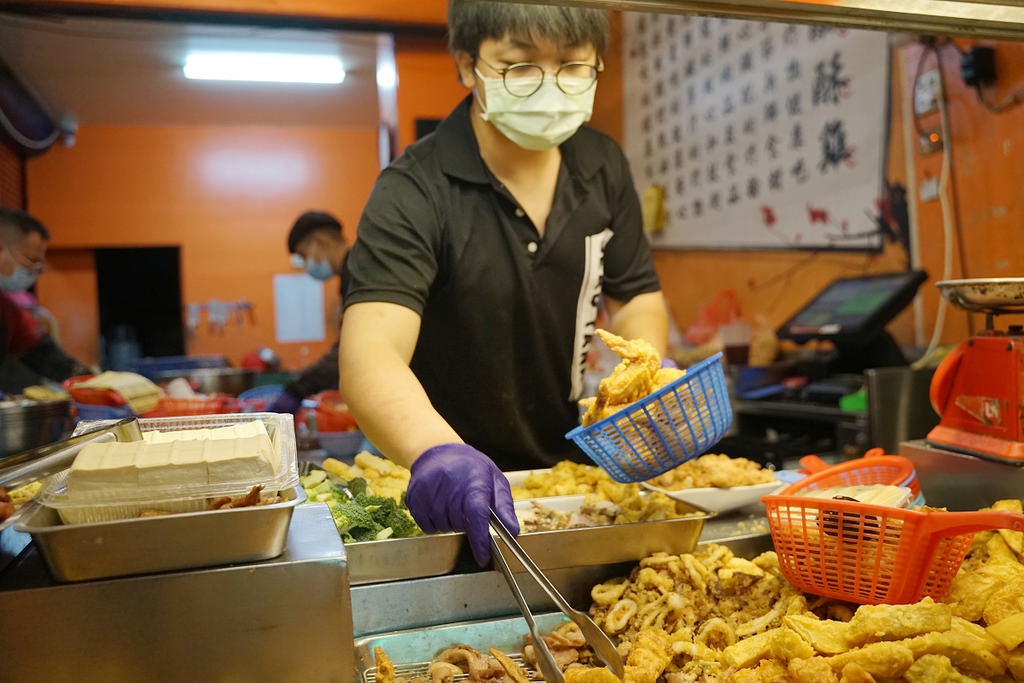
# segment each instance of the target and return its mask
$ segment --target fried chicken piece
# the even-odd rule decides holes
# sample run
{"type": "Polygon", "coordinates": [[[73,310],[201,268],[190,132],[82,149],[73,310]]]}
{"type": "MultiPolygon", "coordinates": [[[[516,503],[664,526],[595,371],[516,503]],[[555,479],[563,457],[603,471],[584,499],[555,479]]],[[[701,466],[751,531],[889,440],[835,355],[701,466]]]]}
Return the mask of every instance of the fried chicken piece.
{"type": "Polygon", "coordinates": [[[606,668],[593,668],[577,667],[566,670],[564,675],[565,683],[623,683],[618,677],[606,668]]]}
{"type": "Polygon", "coordinates": [[[513,660],[504,653],[494,648],[490,648],[489,651],[505,672],[508,678],[512,679],[512,683],[529,683],[529,679],[523,669],[513,660]]]}
{"type": "Polygon", "coordinates": [[[948,657],[936,654],[928,654],[921,657],[909,667],[904,676],[908,683],[931,683],[939,680],[945,683],[972,683],[982,680],[965,675],[956,669],[948,657]]]}
{"type": "Polygon", "coordinates": [[[795,683],[838,683],[838,677],[826,660],[820,657],[791,660],[788,664],[789,673],[795,683]]]}
{"type": "Polygon", "coordinates": [[[655,378],[660,369],[661,361],[660,356],[651,344],[642,339],[626,340],[599,328],[596,333],[607,344],[609,348],[623,358],[608,376],[601,380],[596,398],[593,402],[584,404],[588,409],[582,420],[583,426],[588,426],[608,416],[606,409],[616,405],[624,407],[650,394],[655,389],[655,378]]]}
{"type": "Polygon", "coordinates": [[[225,496],[216,499],[209,504],[207,508],[209,511],[221,509],[230,504],[232,500],[230,496],[225,496]]]}
{"type": "Polygon", "coordinates": [[[374,653],[376,665],[376,679],[377,683],[396,683],[394,666],[391,660],[381,647],[378,646],[374,648],[374,653]]]}
{"type": "Polygon", "coordinates": [[[260,494],[264,487],[262,484],[253,486],[251,490],[242,498],[229,504],[227,507],[232,508],[240,508],[258,505],[260,501],[260,494]]]}
{"type": "Polygon", "coordinates": [[[460,667],[448,662],[433,661],[428,667],[428,674],[431,678],[431,683],[452,683],[455,677],[465,673],[460,667]]]}
{"type": "Polygon", "coordinates": [[[469,646],[460,644],[441,652],[435,657],[434,662],[447,663],[457,665],[464,673],[468,673],[472,680],[484,680],[504,677],[504,670],[494,661],[469,646]]]}
{"type": "Polygon", "coordinates": [[[626,661],[624,683],[655,683],[672,660],[671,643],[669,635],[662,629],[643,629],[637,635],[626,661]]]}

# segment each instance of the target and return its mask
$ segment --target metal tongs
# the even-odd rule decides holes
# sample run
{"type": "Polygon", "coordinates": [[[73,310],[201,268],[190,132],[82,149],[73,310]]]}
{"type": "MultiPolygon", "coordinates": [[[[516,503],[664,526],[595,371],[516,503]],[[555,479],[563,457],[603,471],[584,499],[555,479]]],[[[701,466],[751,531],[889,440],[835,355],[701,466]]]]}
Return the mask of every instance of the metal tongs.
{"type": "MultiPolygon", "coordinates": [[[[564,614],[579,627],[585,639],[605,665],[617,676],[622,678],[624,674],[624,665],[620,654],[614,643],[585,613],[573,608],[569,604],[519,544],[492,509],[490,515],[490,526],[532,578],[564,614]]],[[[491,537],[491,547],[494,564],[503,575],[528,625],[537,655],[538,668],[547,683],[564,683],[564,677],[554,660],[545,642],[527,603],[495,539],[491,537]]]]}

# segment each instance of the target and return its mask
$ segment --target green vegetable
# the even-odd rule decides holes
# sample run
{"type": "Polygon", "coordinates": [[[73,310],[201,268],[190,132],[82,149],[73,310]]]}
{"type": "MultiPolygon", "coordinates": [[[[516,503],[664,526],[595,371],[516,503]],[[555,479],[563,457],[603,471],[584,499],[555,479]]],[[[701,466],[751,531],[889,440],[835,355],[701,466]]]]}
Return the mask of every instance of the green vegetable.
{"type": "Polygon", "coordinates": [[[347,485],[348,488],[357,499],[361,495],[365,495],[367,491],[367,480],[362,478],[357,477],[349,481],[347,485]]]}
{"type": "Polygon", "coordinates": [[[313,470],[307,475],[301,478],[300,482],[303,488],[309,489],[315,487],[325,480],[327,473],[323,470],[313,470]]]}
{"type": "Polygon", "coordinates": [[[385,540],[392,537],[394,531],[390,528],[384,528],[375,536],[375,540],[385,540]]]}
{"type": "Polygon", "coordinates": [[[422,531],[418,526],[407,509],[399,509],[397,508],[388,514],[382,523],[387,527],[392,529],[396,538],[404,538],[423,535],[422,531]]]}
{"type": "Polygon", "coordinates": [[[357,528],[352,530],[351,534],[355,541],[360,542],[377,540],[377,535],[384,530],[380,525],[375,525],[371,528],[357,528]]]}
{"type": "Polygon", "coordinates": [[[325,493],[330,493],[335,490],[329,482],[325,481],[322,481],[312,488],[304,487],[307,491],[308,496],[315,499],[319,495],[325,493]]]}
{"type": "Polygon", "coordinates": [[[357,529],[375,529],[374,534],[383,527],[376,523],[367,511],[361,506],[352,502],[331,502],[329,507],[339,533],[344,534],[357,529]]]}

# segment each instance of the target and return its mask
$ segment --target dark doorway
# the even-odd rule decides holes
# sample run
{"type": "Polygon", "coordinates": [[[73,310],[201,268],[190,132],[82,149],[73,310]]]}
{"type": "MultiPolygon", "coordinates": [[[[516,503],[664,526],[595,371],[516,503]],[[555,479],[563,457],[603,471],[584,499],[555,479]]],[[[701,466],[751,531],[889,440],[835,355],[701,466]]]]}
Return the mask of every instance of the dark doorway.
{"type": "Polygon", "coordinates": [[[98,248],[95,253],[98,289],[101,347],[101,361],[107,369],[124,369],[140,357],[177,356],[185,354],[180,269],[180,249],[176,247],[149,247],[145,248],[98,248]]]}

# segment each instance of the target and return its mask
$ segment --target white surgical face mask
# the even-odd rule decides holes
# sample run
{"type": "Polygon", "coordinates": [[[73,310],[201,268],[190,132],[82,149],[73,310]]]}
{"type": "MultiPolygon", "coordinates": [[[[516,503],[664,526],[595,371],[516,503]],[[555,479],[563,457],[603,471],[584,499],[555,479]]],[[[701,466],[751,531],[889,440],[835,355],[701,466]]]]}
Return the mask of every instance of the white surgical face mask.
{"type": "Polygon", "coordinates": [[[500,77],[485,77],[475,68],[476,77],[484,84],[487,105],[476,95],[482,111],[482,118],[490,122],[509,139],[525,149],[539,151],[551,149],[559,145],[573,135],[581,125],[591,118],[596,83],[580,94],[568,95],[561,90],[553,77],[547,75],[538,91],[527,97],[519,97],[509,93],[500,77]]]}

